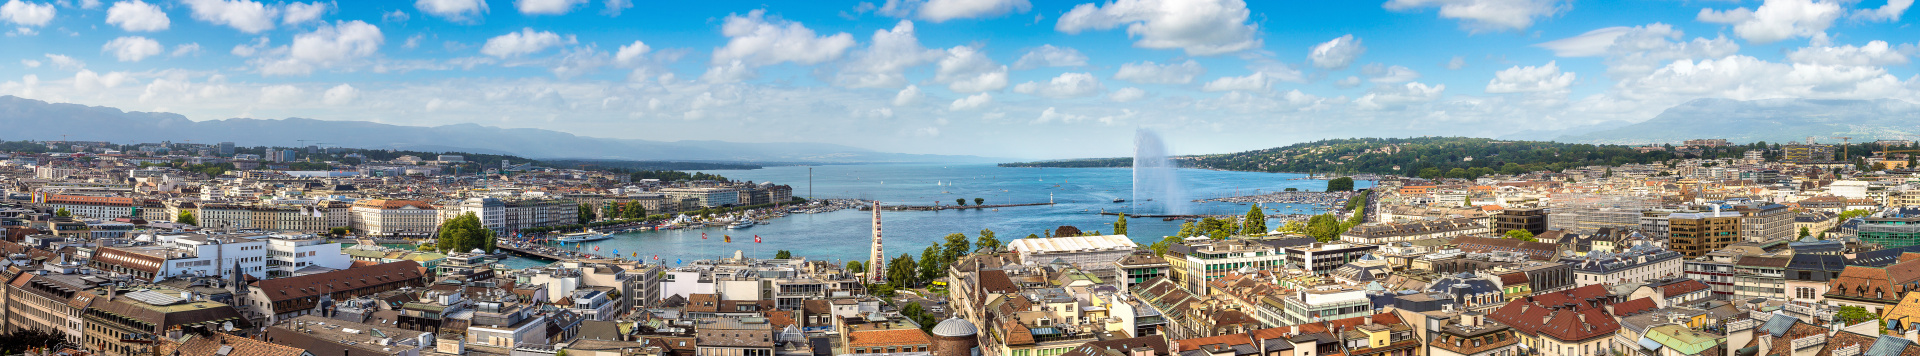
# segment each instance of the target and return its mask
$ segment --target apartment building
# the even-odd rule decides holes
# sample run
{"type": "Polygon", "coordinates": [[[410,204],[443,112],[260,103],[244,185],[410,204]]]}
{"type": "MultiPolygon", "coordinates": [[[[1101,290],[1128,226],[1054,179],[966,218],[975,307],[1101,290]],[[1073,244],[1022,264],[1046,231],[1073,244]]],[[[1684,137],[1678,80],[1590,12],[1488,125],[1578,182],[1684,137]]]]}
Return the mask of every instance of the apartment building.
{"type": "Polygon", "coordinates": [[[1687,213],[1672,213],[1666,218],[1668,233],[1668,248],[1681,254],[1688,258],[1696,258],[1740,241],[1743,224],[1743,216],[1737,212],[1724,212],[1716,210],[1711,212],[1687,213]]]}
{"type": "Polygon", "coordinates": [[[340,243],[327,242],[325,238],[309,234],[274,234],[266,236],[268,256],[267,267],[268,278],[286,277],[298,274],[308,274],[351,268],[352,260],[342,252],[340,243]]]}
{"type": "Polygon", "coordinates": [[[415,238],[429,236],[436,230],[440,222],[439,216],[435,207],[425,202],[414,200],[370,199],[355,202],[350,208],[350,219],[349,224],[354,231],[365,236],[400,237],[408,237],[415,238]]]}
{"type": "Polygon", "coordinates": [[[1793,239],[1797,236],[1794,227],[1794,214],[1788,207],[1779,204],[1761,203],[1747,203],[1733,206],[1734,210],[1741,214],[1741,228],[1740,237],[1747,241],[1760,242],[1772,240],[1784,240],[1793,239]]]}

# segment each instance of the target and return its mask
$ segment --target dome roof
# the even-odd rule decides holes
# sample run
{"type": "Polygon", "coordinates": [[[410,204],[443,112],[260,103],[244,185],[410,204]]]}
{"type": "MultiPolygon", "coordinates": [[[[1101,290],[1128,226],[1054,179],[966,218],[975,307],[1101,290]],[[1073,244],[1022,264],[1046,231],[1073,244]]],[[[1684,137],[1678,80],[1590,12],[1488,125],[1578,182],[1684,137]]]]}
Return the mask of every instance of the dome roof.
{"type": "Polygon", "coordinates": [[[975,336],[978,332],[977,327],[972,323],[962,319],[956,318],[950,318],[939,323],[931,330],[935,336],[946,337],[975,336]]]}

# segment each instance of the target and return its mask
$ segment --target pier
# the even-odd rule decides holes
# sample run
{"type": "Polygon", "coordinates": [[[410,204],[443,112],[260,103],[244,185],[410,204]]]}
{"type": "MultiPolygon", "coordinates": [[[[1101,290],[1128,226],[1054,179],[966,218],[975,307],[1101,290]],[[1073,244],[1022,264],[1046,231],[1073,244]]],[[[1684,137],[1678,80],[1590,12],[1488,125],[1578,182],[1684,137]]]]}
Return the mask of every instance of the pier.
{"type": "MultiPolygon", "coordinates": [[[[1006,207],[1013,207],[1036,206],[1054,205],[1054,203],[1027,203],[1023,204],[1004,204],[982,205],[882,205],[883,211],[930,211],[953,210],[982,209],[994,209],[1006,207]]],[[[871,209],[870,205],[858,208],[862,211],[867,211],[871,209]]]]}
{"type": "Polygon", "coordinates": [[[567,251],[545,246],[535,245],[521,245],[499,244],[495,248],[517,255],[553,260],[565,260],[571,257],[579,257],[578,252],[567,251]]]}

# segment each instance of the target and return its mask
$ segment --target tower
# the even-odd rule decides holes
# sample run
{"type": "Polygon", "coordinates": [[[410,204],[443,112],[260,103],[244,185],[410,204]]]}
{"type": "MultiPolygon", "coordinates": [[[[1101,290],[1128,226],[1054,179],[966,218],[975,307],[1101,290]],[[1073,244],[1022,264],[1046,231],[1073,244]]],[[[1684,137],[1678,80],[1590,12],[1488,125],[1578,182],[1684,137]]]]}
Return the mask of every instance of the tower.
{"type": "Polygon", "coordinates": [[[867,265],[867,270],[868,278],[873,281],[879,281],[884,278],[882,266],[885,257],[882,242],[881,207],[879,201],[872,201],[872,208],[873,215],[872,220],[872,227],[873,231],[870,255],[870,260],[867,265]]]}

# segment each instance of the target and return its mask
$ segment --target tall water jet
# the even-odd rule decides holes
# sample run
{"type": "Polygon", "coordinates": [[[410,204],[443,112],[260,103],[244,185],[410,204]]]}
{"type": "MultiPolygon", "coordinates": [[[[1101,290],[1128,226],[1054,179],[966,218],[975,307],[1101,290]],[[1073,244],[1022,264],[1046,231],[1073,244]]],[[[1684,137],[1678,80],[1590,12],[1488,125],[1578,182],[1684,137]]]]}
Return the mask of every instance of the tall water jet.
{"type": "Polygon", "coordinates": [[[1175,164],[1169,159],[1165,145],[1157,134],[1140,128],[1136,133],[1136,149],[1132,167],[1134,213],[1186,214],[1187,200],[1178,180],[1175,164]]]}

